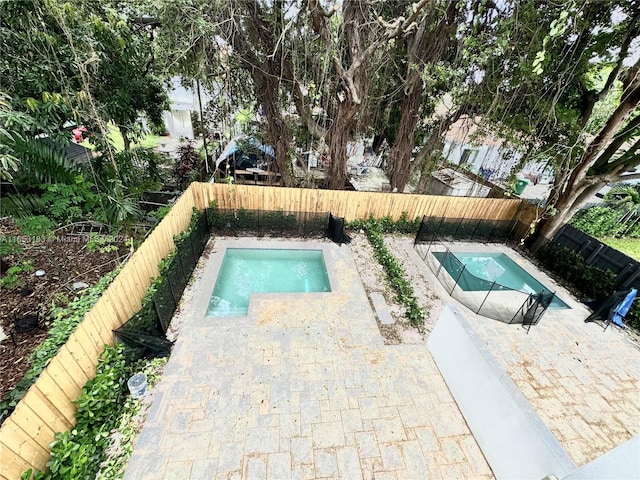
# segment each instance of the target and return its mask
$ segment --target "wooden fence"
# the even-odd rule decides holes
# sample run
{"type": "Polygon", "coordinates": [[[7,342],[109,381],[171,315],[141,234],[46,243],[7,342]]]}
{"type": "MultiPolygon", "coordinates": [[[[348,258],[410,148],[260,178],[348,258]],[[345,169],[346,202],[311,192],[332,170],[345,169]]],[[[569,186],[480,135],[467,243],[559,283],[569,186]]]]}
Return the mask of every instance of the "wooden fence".
{"type": "Polygon", "coordinates": [[[385,193],[355,192],[213,184],[194,183],[183,194],[165,217],[132,256],[108,288],[26,394],[0,428],[0,480],[14,480],[19,478],[22,472],[30,468],[43,470],[49,458],[48,446],[54,439],[55,432],[68,430],[74,425],[76,408],[72,402],[80,396],[83,385],[94,376],[97,362],[105,344],[114,344],[113,330],[119,327],[141,308],[141,302],[154,277],[159,275],[159,262],[175,249],[173,236],[185,230],[189,225],[193,206],[201,210],[215,200],[220,208],[235,208],[316,212],[329,212],[350,219],[389,216],[397,220],[405,211],[410,219],[424,215],[493,220],[511,220],[519,211],[521,200],[449,197],[385,193]]]}
{"type": "Polygon", "coordinates": [[[49,363],[42,373],[0,428],[0,480],[16,480],[28,468],[43,470],[49,458],[48,446],[54,439],[55,432],[69,430],[75,423],[76,406],[71,402],[80,397],[82,386],[94,376],[97,362],[105,344],[114,344],[113,330],[119,327],[141,308],[141,301],[154,277],[159,275],[158,263],[174,249],[173,236],[185,230],[189,226],[194,200],[195,185],[186,190],[170,211],[132,256],[55,357],[49,363]]]}
{"type": "Polygon", "coordinates": [[[216,200],[218,207],[227,209],[242,208],[250,210],[279,210],[311,212],[330,212],[335,216],[344,217],[347,221],[369,218],[370,214],[377,218],[389,216],[395,220],[399,219],[403,212],[406,212],[410,220],[424,215],[431,216],[446,216],[450,218],[462,218],[496,220],[503,219],[512,220],[522,202],[518,199],[501,199],[422,195],[372,192],[344,191],[274,187],[259,187],[244,185],[235,185],[199,183],[194,191],[198,208],[205,208],[211,201],[216,200]]]}

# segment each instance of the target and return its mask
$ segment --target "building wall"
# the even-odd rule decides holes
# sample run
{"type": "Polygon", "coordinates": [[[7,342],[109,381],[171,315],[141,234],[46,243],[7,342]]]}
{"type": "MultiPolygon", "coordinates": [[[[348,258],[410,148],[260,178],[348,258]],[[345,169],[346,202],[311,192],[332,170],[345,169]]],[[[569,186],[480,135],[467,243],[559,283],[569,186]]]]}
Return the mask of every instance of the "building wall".
{"type": "Polygon", "coordinates": [[[172,138],[178,138],[182,137],[186,138],[193,139],[194,135],[190,116],[191,112],[186,110],[177,110],[172,112],[166,111],[163,114],[163,119],[166,127],[169,133],[172,138]]]}

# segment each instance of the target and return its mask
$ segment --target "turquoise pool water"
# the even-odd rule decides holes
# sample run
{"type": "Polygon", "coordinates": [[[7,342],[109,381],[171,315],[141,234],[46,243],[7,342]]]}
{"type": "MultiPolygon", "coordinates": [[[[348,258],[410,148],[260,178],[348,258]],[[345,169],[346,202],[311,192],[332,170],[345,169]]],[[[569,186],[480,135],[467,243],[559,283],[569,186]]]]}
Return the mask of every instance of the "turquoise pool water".
{"type": "Polygon", "coordinates": [[[247,315],[250,295],[254,293],[304,292],[330,292],[331,290],[322,250],[253,249],[227,248],[208,307],[207,316],[229,317],[247,315]]]}
{"type": "MultiPolygon", "coordinates": [[[[445,252],[432,252],[443,267],[454,279],[458,278],[458,284],[463,291],[513,290],[529,293],[550,292],[552,291],[533,277],[504,253],[488,253],[454,252],[455,257],[450,253],[445,257],[445,252]],[[466,267],[461,275],[464,266],[466,267]]],[[[550,306],[552,308],[571,308],[556,295],[550,306]]]]}

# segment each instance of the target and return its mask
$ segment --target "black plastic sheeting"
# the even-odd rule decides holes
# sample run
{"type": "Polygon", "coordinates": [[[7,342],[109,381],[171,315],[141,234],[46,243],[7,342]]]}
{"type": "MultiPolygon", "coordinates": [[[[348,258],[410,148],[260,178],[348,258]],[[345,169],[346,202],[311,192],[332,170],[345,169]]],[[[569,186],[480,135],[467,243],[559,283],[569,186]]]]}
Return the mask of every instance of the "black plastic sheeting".
{"type": "Polygon", "coordinates": [[[117,338],[124,343],[137,356],[165,356],[169,354],[172,343],[166,340],[166,332],[190,277],[204,249],[209,238],[209,228],[206,216],[202,215],[189,235],[177,246],[175,255],[157,283],[155,292],[152,296],[150,302],[146,303],[140,311],[115,332],[117,338]]]}
{"type": "Polygon", "coordinates": [[[329,218],[328,230],[327,234],[330,239],[341,246],[344,243],[350,243],[351,239],[346,233],[344,228],[345,226],[345,222],[344,218],[340,217],[335,217],[330,213],[329,218]]]}
{"type": "Polygon", "coordinates": [[[228,209],[208,208],[206,212],[211,232],[218,235],[233,236],[253,235],[258,236],[316,238],[326,237],[327,231],[328,213],[322,212],[297,212],[281,210],[271,211],[236,209],[228,209]]]}
{"type": "Polygon", "coordinates": [[[415,244],[430,243],[437,238],[450,238],[458,240],[476,240],[486,242],[503,242],[513,238],[515,228],[517,221],[513,220],[490,220],[459,218],[433,217],[428,217],[424,216],[415,239],[415,244]]]}

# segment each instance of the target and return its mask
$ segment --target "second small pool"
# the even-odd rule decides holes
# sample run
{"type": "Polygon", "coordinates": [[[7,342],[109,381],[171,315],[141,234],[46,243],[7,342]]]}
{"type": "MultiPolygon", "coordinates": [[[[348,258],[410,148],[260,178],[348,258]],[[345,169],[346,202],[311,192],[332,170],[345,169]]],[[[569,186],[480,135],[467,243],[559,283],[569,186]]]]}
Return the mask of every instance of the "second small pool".
{"type": "Polygon", "coordinates": [[[247,315],[250,295],[254,293],[305,292],[330,292],[331,288],[322,250],[266,249],[248,249],[228,248],[225,253],[207,311],[207,316],[229,317],[247,315]]]}
{"type": "MultiPolygon", "coordinates": [[[[433,254],[446,271],[457,281],[458,286],[464,291],[515,290],[532,294],[543,291],[550,292],[552,291],[537,280],[504,253],[450,252],[447,256],[446,252],[433,252],[433,254]],[[461,274],[463,264],[465,268],[465,273],[461,274]]],[[[549,307],[556,308],[571,308],[556,295],[549,307]]]]}

